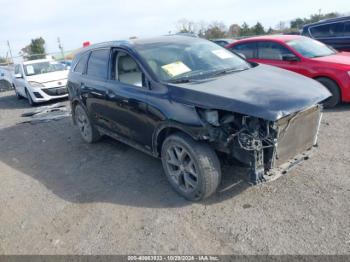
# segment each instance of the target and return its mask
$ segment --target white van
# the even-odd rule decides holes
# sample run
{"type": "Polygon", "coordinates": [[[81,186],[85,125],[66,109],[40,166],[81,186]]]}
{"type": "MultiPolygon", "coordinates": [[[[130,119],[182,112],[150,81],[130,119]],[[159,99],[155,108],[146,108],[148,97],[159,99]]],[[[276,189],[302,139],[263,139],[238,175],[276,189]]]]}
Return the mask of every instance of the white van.
{"type": "Polygon", "coordinates": [[[68,96],[68,92],[66,87],[68,72],[67,68],[63,64],[47,59],[26,61],[20,64],[16,64],[15,67],[13,83],[16,95],[19,99],[23,97],[28,99],[29,105],[34,105],[34,104],[68,96]]]}

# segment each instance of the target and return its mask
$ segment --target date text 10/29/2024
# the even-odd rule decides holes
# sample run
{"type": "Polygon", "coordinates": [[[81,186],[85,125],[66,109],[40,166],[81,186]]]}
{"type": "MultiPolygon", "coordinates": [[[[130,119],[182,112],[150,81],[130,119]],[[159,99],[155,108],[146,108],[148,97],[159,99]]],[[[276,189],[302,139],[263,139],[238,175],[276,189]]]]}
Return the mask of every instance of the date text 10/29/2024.
{"type": "Polygon", "coordinates": [[[202,255],[190,256],[192,255],[187,256],[167,255],[147,255],[133,256],[131,255],[127,257],[128,261],[218,261],[220,260],[218,256],[202,255]]]}

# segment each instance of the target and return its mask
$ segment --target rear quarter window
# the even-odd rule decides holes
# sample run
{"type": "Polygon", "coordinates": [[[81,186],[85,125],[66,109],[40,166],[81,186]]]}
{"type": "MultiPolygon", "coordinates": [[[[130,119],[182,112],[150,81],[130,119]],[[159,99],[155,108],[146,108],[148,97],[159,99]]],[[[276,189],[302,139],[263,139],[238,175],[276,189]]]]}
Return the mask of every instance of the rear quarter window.
{"type": "Polygon", "coordinates": [[[85,70],[88,58],[89,58],[89,52],[81,56],[76,65],[74,69],[74,73],[75,72],[82,74],[86,71],[85,70]]]}
{"type": "Polygon", "coordinates": [[[344,25],[343,21],[338,23],[335,23],[322,25],[310,27],[310,31],[312,36],[316,38],[329,37],[338,37],[343,35],[344,25]]]}

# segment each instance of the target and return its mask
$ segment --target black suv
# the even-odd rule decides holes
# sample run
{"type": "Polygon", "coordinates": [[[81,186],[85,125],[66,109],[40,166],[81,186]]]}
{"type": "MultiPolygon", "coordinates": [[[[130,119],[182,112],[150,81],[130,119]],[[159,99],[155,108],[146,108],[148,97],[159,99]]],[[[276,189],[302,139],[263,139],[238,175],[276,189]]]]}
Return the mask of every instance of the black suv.
{"type": "Polygon", "coordinates": [[[329,92],[317,82],[303,76],[270,66],[249,63],[238,56],[212,42],[197,38],[182,36],[166,36],[151,39],[102,43],[85,48],[77,55],[72,65],[68,80],[68,87],[74,123],[79,127],[83,139],[90,143],[97,141],[103,135],[108,135],[156,157],[161,157],[165,173],[172,186],[183,196],[191,200],[198,200],[209,196],[215,192],[221,180],[221,164],[237,160],[249,168],[249,180],[253,185],[276,177],[300,160],[306,158],[306,152],[315,145],[321,116],[321,107],[317,104],[329,97],[329,92]]]}
{"type": "Polygon", "coordinates": [[[340,51],[350,51],[350,16],[342,17],[324,20],[316,23],[310,24],[304,26],[302,31],[302,35],[308,36],[318,40],[340,51]]]}

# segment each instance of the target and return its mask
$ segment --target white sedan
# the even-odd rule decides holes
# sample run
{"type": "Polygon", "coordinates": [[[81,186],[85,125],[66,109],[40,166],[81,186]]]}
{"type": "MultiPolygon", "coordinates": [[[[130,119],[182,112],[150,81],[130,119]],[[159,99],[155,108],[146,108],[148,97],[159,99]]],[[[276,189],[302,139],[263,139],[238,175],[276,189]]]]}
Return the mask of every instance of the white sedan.
{"type": "Polygon", "coordinates": [[[68,96],[68,92],[66,87],[68,72],[67,68],[63,64],[47,59],[36,60],[26,61],[20,64],[15,64],[15,69],[13,82],[17,98],[27,98],[30,105],[34,105],[34,104],[68,96]]]}

